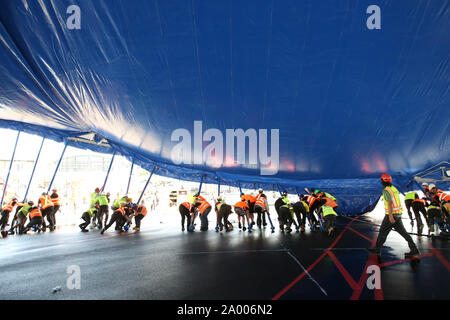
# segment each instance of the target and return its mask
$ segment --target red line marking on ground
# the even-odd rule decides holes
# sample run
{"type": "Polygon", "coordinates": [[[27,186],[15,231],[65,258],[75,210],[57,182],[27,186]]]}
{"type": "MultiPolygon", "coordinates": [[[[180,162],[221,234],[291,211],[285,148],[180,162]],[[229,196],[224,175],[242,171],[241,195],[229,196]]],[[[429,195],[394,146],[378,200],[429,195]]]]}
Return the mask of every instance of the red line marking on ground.
{"type": "Polygon", "coordinates": [[[409,258],[401,259],[380,264],[379,266],[381,267],[385,267],[402,263],[416,259],[419,259],[435,255],[435,253],[433,252],[428,252],[430,253],[420,255],[418,256],[409,258]]]}
{"type": "Polygon", "coordinates": [[[355,290],[357,289],[358,285],[351,275],[348,272],[345,268],[340,262],[337,258],[332,251],[329,251],[327,252],[331,259],[334,263],[352,289],[355,290]]]}
{"type": "Polygon", "coordinates": [[[446,258],[444,258],[440,251],[439,251],[436,249],[430,244],[429,243],[429,248],[432,249],[434,254],[439,260],[447,269],[449,272],[450,270],[450,265],[446,258]]]}
{"type": "Polygon", "coordinates": [[[308,273],[326,256],[329,250],[335,246],[349,226],[356,220],[361,216],[357,216],[349,222],[332,244],[322,253],[320,257],[303,272],[296,278],[273,297],[271,300],[277,300],[282,296],[288,291],[308,273]]]}
{"type": "Polygon", "coordinates": [[[362,234],[351,227],[349,227],[347,228],[361,237],[367,240],[372,243],[374,243],[375,240],[376,242],[376,239],[373,240],[362,234]]]}

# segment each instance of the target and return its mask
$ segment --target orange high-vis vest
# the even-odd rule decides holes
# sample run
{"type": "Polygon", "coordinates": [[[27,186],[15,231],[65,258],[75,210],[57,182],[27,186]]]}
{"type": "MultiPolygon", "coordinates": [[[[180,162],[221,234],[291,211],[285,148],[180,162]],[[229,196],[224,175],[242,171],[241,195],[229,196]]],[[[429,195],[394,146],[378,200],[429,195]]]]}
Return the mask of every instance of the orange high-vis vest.
{"type": "Polygon", "coordinates": [[[198,200],[196,201],[200,203],[200,206],[198,206],[198,211],[201,213],[199,214],[203,214],[205,210],[209,207],[211,207],[211,206],[203,197],[199,196],[198,200]]]}
{"type": "Polygon", "coordinates": [[[254,197],[250,195],[244,195],[240,198],[244,201],[249,201],[251,203],[255,203],[257,199],[257,198],[254,197]]]}
{"type": "Polygon", "coordinates": [[[260,194],[258,194],[256,198],[255,206],[258,205],[264,209],[268,209],[266,208],[265,199],[267,199],[260,194]]]}
{"type": "Polygon", "coordinates": [[[190,211],[191,211],[192,207],[192,204],[189,202],[184,202],[180,205],[182,205],[190,211]]]}
{"type": "Polygon", "coordinates": [[[317,199],[316,197],[308,195],[307,197],[306,195],[306,200],[310,208],[313,204],[317,199]]]}
{"type": "Polygon", "coordinates": [[[249,208],[248,204],[247,203],[243,201],[240,201],[238,202],[233,206],[236,207],[240,208],[244,210],[248,210],[249,208]]]}
{"type": "Polygon", "coordinates": [[[53,206],[53,202],[50,200],[49,196],[45,195],[47,196],[42,196],[39,200],[41,206],[41,210],[42,208],[43,210],[49,207],[53,206]]]}
{"type": "Polygon", "coordinates": [[[144,216],[146,216],[147,212],[147,210],[145,206],[141,205],[139,206],[138,207],[138,211],[140,207],[141,208],[142,208],[140,212],[137,213],[140,214],[144,216]]]}
{"type": "Polygon", "coordinates": [[[124,217],[125,213],[125,208],[123,207],[121,207],[117,209],[116,212],[118,212],[122,214],[124,217]]]}
{"type": "Polygon", "coordinates": [[[51,202],[52,200],[53,205],[60,205],[60,200],[59,196],[55,198],[50,197],[51,202]]]}
{"type": "Polygon", "coordinates": [[[426,201],[422,199],[417,199],[413,200],[413,204],[415,202],[419,202],[424,204],[425,206],[426,202],[426,201]]]}
{"type": "Polygon", "coordinates": [[[29,213],[30,220],[31,219],[33,219],[34,217],[41,216],[42,218],[42,214],[40,209],[38,208],[34,209],[29,213]]]}
{"type": "Polygon", "coordinates": [[[321,198],[326,200],[326,204],[325,202],[324,206],[328,206],[332,208],[334,208],[338,206],[338,204],[333,199],[326,197],[321,198]]]}
{"type": "Polygon", "coordinates": [[[11,212],[13,209],[15,205],[13,205],[13,201],[11,200],[9,203],[2,208],[2,211],[7,211],[11,212]]]}
{"type": "Polygon", "coordinates": [[[449,195],[445,193],[441,193],[437,194],[438,197],[440,202],[450,202],[450,195],[449,195]]]}

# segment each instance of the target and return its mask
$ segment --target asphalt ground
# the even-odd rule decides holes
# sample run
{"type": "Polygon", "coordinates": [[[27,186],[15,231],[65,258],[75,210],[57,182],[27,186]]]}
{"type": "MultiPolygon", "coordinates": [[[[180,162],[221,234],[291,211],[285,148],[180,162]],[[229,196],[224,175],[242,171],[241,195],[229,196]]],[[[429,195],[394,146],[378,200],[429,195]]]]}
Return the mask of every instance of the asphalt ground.
{"type": "Polygon", "coordinates": [[[97,230],[82,234],[76,227],[38,234],[31,232],[26,235],[14,235],[0,240],[0,300],[41,299],[75,299],[92,300],[115,299],[146,299],[181,300],[202,299],[225,300],[267,299],[280,300],[289,299],[340,300],[407,299],[450,299],[450,241],[412,235],[421,252],[419,259],[404,259],[404,253],[409,251],[407,244],[395,231],[391,232],[383,249],[380,261],[364,249],[374,245],[378,230],[377,221],[367,215],[355,218],[338,217],[336,232],[330,237],[320,232],[311,232],[308,227],[306,232],[281,233],[277,227],[274,233],[268,228],[250,233],[241,231],[236,226],[232,232],[217,232],[212,229],[206,232],[196,231],[192,233],[183,232],[176,225],[147,225],[144,218],[141,232],[130,231],[119,233],[112,227],[103,235],[97,230]],[[74,270],[79,270],[79,288],[73,287],[76,283],[74,270]],[[380,282],[374,280],[378,273],[380,282]],[[378,284],[371,287],[367,283],[378,284]]]}

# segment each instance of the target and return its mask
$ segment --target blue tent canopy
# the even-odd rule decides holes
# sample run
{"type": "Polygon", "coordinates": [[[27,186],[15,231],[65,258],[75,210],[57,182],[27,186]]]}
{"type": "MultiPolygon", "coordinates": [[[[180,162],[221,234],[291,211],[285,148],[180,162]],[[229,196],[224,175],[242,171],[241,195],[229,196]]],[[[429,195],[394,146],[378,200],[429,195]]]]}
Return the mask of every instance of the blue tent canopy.
{"type": "MultiPolygon", "coordinates": [[[[225,1],[214,0],[140,1],[136,0],[20,1],[1,0],[0,9],[0,126],[32,132],[60,141],[92,132],[109,142],[110,148],[71,140],[72,145],[104,152],[117,151],[146,168],[157,166],[155,173],[187,180],[226,184],[248,188],[285,189],[293,193],[301,193],[304,187],[324,189],[338,197],[341,214],[359,214],[372,209],[380,195],[379,175],[386,171],[393,175],[395,184],[405,191],[415,174],[439,162],[450,160],[449,117],[449,93],[450,13],[448,1],[401,0],[397,1],[291,0],[225,1]],[[177,129],[185,129],[194,135],[194,121],[201,121],[202,133],[209,129],[222,134],[224,143],[227,130],[255,130],[259,142],[265,138],[259,129],[268,129],[268,151],[278,141],[279,159],[276,174],[261,175],[262,163],[259,158],[256,164],[236,163],[236,159],[217,159],[218,152],[209,155],[217,162],[176,163],[172,152],[177,143],[172,136],[177,129]],[[380,9],[381,29],[368,29],[366,21],[371,15],[366,9],[375,3],[380,9]],[[273,129],[279,129],[279,138],[272,143],[273,129]]],[[[200,139],[200,153],[211,143],[200,139]]],[[[249,146],[244,153],[249,160],[254,153],[249,146]]]]}

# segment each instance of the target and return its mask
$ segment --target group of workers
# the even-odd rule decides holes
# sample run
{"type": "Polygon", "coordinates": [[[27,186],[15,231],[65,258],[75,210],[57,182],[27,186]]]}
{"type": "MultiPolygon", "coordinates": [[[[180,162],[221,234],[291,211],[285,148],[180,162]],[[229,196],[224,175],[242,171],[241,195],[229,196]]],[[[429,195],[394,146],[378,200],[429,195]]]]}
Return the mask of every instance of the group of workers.
{"type": "Polygon", "coordinates": [[[54,231],[56,226],[56,213],[60,210],[61,202],[57,190],[54,188],[49,196],[47,192],[43,192],[36,204],[32,201],[27,201],[19,202],[16,197],[14,197],[2,207],[0,222],[0,228],[2,237],[6,237],[13,234],[26,234],[33,226],[39,226],[39,230],[44,232],[47,230],[47,226],[50,231],[54,231]],[[15,207],[16,209],[12,220],[9,224],[9,219],[15,207]],[[48,226],[45,220],[47,218],[48,226]],[[8,225],[11,227],[7,230],[8,225]]]}
{"type": "Polygon", "coordinates": [[[435,225],[439,226],[440,231],[446,233],[446,226],[450,224],[450,195],[445,193],[433,184],[421,183],[425,197],[420,198],[416,191],[412,191],[405,194],[405,206],[412,225],[414,227],[414,220],[416,221],[417,229],[417,233],[421,236],[424,226],[422,216],[427,225],[429,234],[435,231],[435,225]]]}
{"type": "MultiPolygon", "coordinates": [[[[281,196],[274,204],[278,219],[279,227],[282,232],[292,232],[292,225],[294,225],[297,231],[305,232],[306,222],[308,220],[311,230],[316,232],[319,228],[330,236],[335,229],[335,224],[337,213],[338,204],[336,198],[329,193],[318,190],[311,191],[304,189],[309,193],[306,195],[300,195],[297,201],[293,203],[288,199],[288,195],[286,191],[282,192],[281,196]]],[[[262,189],[259,188],[257,196],[241,193],[241,199],[232,206],[227,204],[220,196],[214,206],[216,217],[216,231],[229,231],[233,230],[233,225],[229,222],[228,217],[233,211],[237,214],[239,228],[250,233],[255,225],[254,215],[257,215],[256,222],[256,226],[261,229],[267,226],[266,216],[269,221],[273,232],[275,228],[270,217],[268,200],[262,189]]],[[[201,223],[200,231],[208,231],[208,215],[212,209],[212,205],[203,197],[198,192],[189,200],[180,204],[179,209],[181,219],[182,231],[186,230],[192,232],[195,228],[195,219],[198,215],[201,223]]]]}
{"type": "Polygon", "coordinates": [[[135,225],[132,230],[140,231],[141,220],[147,215],[147,209],[144,205],[143,201],[139,204],[133,203],[131,198],[126,195],[113,201],[111,207],[112,213],[108,222],[109,215],[110,193],[104,193],[97,187],[94,192],[91,194],[90,207],[83,213],[81,218],[85,221],[79,225],[82,232],[88,232],[87,227],[91,225],[93,229],[98,228],[102,234],[107,230],[115,223],[115,230],[120,231],[127,231],[131,224],[134,217],[135,225]]]}

